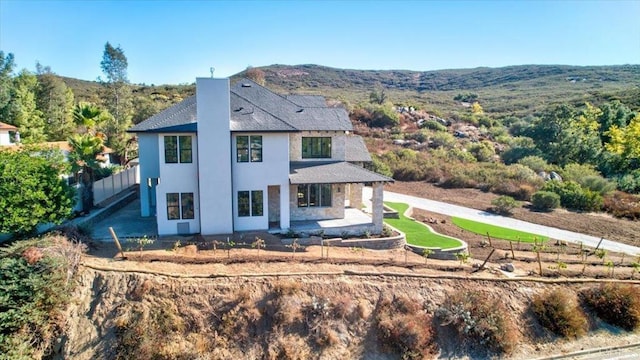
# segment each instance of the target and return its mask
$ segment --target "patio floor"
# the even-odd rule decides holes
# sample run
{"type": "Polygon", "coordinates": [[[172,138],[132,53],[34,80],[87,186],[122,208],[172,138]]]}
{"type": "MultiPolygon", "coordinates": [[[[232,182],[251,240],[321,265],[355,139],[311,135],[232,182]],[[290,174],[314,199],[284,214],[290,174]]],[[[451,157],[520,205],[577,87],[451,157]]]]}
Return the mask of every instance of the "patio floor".
{"type": "Polygon", "coordinates": [[[372,223],[372,218],[360,210],[351,208],[345,208],[345,217],[341,219],[320,220],[302,221],[290,221],[290,230],[298,232],[305,231],[305,232],[322,230],[332,228],[342,228],[352,226],[358,226],[370,224],[372,223]]]}

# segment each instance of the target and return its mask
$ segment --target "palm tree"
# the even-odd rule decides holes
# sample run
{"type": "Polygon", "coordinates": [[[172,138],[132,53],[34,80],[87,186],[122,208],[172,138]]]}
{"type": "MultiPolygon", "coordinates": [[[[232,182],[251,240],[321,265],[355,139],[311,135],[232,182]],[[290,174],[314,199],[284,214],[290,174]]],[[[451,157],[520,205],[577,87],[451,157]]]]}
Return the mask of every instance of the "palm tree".
{"type": "Polygon", "coordinates": [[[73,111],[73,117],[74,121],[78,127],[78,134],[73,136],[68,140],[71,150],[69,157],[73,171],[79,179],[81,186],[81,194],[82,212],[88,213],[93,206],[93,186],[95,170],[99,168],[99,163],[105,161],[96,157],[102,152],[105,138],[103,134],[97,133],[96,128],[107,119],[111,116],[107,111],[91,103],[82,102],[77,104],[73,111]]]}
{"type": "Polygon", "coordinates": [[[81,194],[82,212],[88,213],[93,206],[93,191],[94,173],[96,169],[100,167],[99,163],[105,161],[96,157],[103,151],[103,138],[98,135],[87,134],[77,134],[73,136],[68,140],[71,150],[68,157],[71,163],[73,172],[80,176],[79,181],[81,185],[81,194]]]}
{"type": "Polygon", "coordinates": [[[73,111],[73,117],[74,121],[78,127],[78,133],[95,133],[96,127],[106,120],[110,116],[108,112],[93,104],[82,102],[77,104],[73,111]]]}

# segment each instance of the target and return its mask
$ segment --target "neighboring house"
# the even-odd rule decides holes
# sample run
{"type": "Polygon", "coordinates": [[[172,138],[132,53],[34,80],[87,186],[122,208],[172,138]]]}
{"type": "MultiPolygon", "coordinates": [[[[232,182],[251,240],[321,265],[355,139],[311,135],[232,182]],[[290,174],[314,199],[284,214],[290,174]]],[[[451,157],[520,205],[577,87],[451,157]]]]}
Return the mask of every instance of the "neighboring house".
{"type": "MultiPolygon", "coordinates": [[[[72,149],[67,141],[57,141],[53,142],[48,142],[40,143],[38,144],[47,148],[59,150],[67,159],[72,149]]],[[[106,146],[103,146],[102,151],[95,157],[99,162],[99,166],[103,168],[109,167],[115,165],[111,160],[111,156],[114,152],[112,149],[106,146]]]]}
{"type": "Polygon", "coordinates": [[[12,137],[15,137],[17,133],[17,127],[4,123],[0,122],[0,146],[11,146],[16,144],[12,141],[12,137]],[[9,133],[14,133],[13,136],[9,133]]]}
{"type": "Polygon", "coordinates": [[[362,202],[362,186],[370,182],[373,188],[371,233],[379,233],[382,229],[383,205],[383,184],[393,180],[358,166],[371,160],[362,139],[351,134],[352,126],[345,109],[328,107],[322,96],[281,96],[245,78],[230,88],[229,79],[197,78],[196,94],[133,127],[130,131],[137,134],[139,143],[141,216],[157,216],[158,235],[201,233],[205,235],[231,233],[235,231],[276,229],[287,230],[295,221],[345,218],[345,205],[360,209],[362,202]]]}

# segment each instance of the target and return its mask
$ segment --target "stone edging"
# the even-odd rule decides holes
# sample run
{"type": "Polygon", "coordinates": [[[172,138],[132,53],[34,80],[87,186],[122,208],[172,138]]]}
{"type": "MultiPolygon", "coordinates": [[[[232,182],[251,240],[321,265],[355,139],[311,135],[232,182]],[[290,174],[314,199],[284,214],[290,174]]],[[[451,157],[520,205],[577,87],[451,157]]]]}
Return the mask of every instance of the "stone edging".
{"type": "Polygon", "coordinates": [[[424,249],[429,249],[433,251],[433,252],[429,257],[441,260],[456,260],[455,254],[461,252],[467,251],[468,245],[466,242],[460,239],[438,233],[430,226],[422,222],[418,221],[412,217],[414,208],[413,206],[409,206],[403,215],[408,218],[428,228],[432,232],[441,236],[447,237],[458,241],[462,243],[462,245],[458,247],[454,248],[444,249],[437,247],[425,247],[411,244],[407,244],[407,246],[411,247],[415,252],[421,254],[424,249]]]}

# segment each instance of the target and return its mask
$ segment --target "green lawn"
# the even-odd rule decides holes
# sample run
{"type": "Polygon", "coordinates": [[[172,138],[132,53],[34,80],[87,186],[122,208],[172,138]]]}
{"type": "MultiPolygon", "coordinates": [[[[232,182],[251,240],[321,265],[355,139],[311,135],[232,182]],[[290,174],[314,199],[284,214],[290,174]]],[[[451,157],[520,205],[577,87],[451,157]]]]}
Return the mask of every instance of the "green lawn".
{"type": "Polygon", "coordinates": [[[454,217],[452,217],[452,222],[459,227],[468,231],[485,236],[488,234],[493,238],[514,241],[518,241],[529,243],[533,243],[535,239],[538,242],[543,241],[547,241],[548,237],[506,228],[487,224],[465,219],[454,217]]]}
{"type": "Polygon", "coordinates": [[[462,245],[462,243],[456,239],[444,236],[433,232],[427,227],[422,224],[404,216],[404,212],[408,209],[408,205],[403,203],[384,202],[385,205],[399,212],[400,219],[384,219],[384,222],[405,233],[406,237],[407,243],[414,245],[425,247],[435,247],[445,249],[458,247],[462,245]]]}

